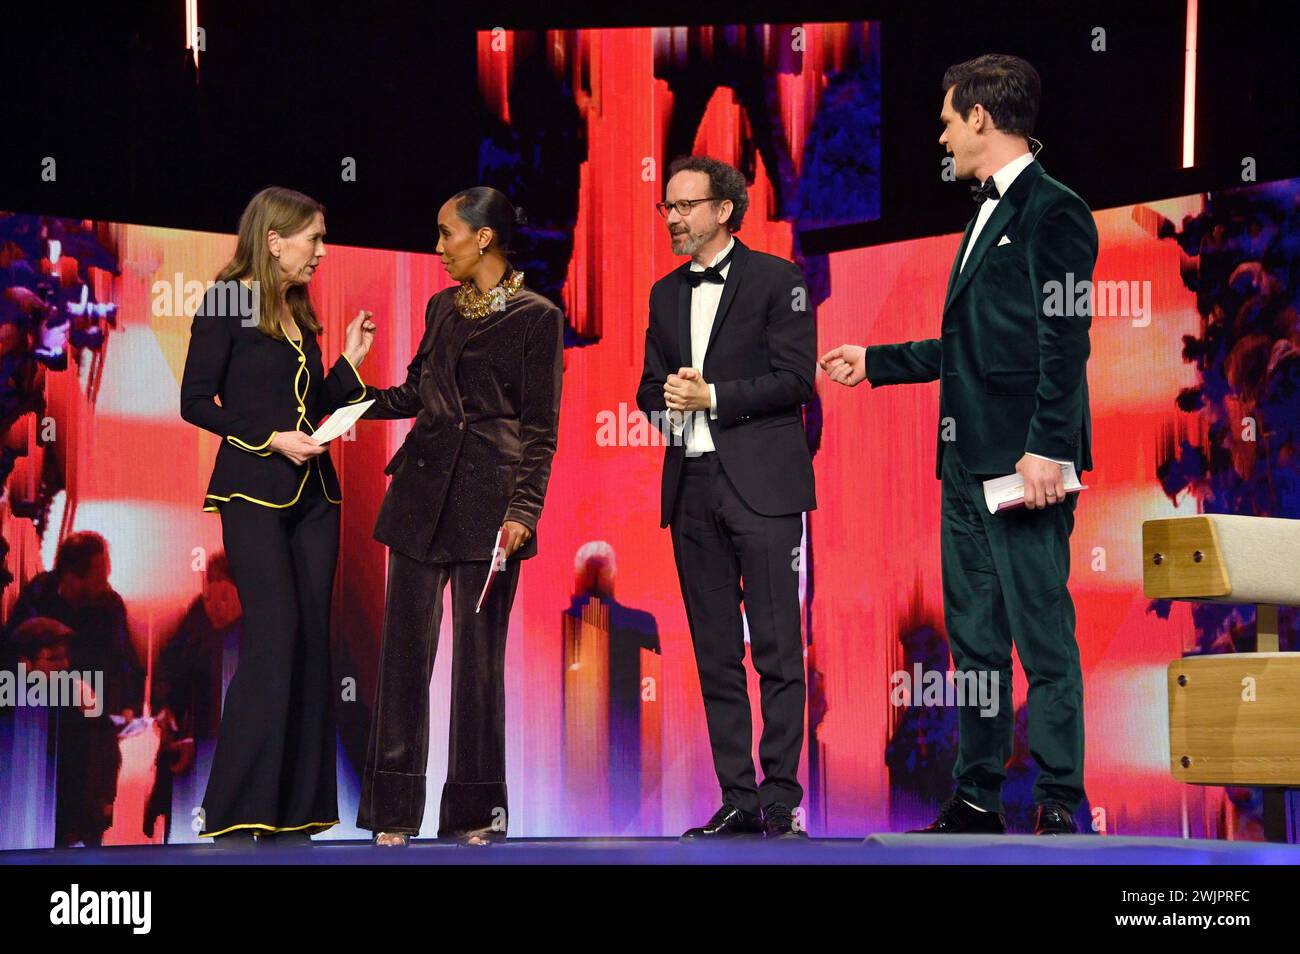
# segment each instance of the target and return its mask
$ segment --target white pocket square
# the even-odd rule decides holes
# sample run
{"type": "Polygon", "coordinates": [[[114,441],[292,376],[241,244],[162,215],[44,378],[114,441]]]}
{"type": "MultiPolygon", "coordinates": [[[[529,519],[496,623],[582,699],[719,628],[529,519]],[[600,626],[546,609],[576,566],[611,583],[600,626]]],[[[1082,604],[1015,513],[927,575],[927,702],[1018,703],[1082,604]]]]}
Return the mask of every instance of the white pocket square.
{"type": "Polygon", "coordinates": [[[1011,240],[1008,236],[1004,234],[1001,238],[997,244],[999,246],[1011,244],[1011,240]]]}

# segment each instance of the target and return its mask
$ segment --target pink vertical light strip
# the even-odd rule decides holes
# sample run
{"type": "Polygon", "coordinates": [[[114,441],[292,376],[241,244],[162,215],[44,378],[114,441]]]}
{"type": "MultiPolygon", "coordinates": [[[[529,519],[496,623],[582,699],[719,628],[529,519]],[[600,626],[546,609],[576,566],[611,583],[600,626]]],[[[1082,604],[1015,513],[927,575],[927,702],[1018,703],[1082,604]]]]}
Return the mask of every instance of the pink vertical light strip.
{"type": "Polygon", "coordinates": [[[152,689],[154,674],[155,651],[154,613],[152,607],[147,614],[146,625],[146,672],[142,715],[146,718],[152,717],[152,689]]]}
{"type": "Polygon", "coordinates": [[[503,122],[509,123],[508,89],[510,70],[510,58],[513,54],[513,33],[504,30],[502,34],[505,40],[505,49],[498,51],[493,48],[495,36],[494,31],[479,31],[477,40],[479,91],[485,106],[493,110],[503,122]]]}
{"type": "Polygon", "coordinates": [[[196,41],[198,25],[197,0],[185,0],[185,15],[186,19],[185,34],[185,49],[191,50],[196,70],[199,64],[199,47],[196,41]]]}
{"type": "Polygon", "coordinates": [[[1195,104],[1198,0],[1187,0],[1185,57],[1182,168],[1191,168],[1194,164],[1195,128],[1195,104]]]}

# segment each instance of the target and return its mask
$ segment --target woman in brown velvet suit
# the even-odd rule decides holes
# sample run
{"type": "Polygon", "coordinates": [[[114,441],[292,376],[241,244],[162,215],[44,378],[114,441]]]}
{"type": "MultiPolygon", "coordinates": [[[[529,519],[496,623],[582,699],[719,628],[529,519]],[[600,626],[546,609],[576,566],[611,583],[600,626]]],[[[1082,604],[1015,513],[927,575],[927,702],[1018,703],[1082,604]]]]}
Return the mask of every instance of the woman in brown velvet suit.
{"type": "Polygon", "coordinates": [[[375,844],[404,845],[419,829],[425,803],[429,692],[441,620],[443,590],[450,582],[454,645],[448,776],[442,794],[439,837],[486,845],[506,836],[504,677],[505,642],[521,561],[537,554],[537,528],[556,445],[563,364],[563,314],[553,303],[527,288],[506,257],[512,233],[523,217],[498,190],[478,186],[453,196],[440,210],[438,252],[448,273],[462,285],[437,292],[427,303],[425,332],[402,385],[366,391],[375,401],[365,418],[416,418],[408,437],[384,471],[392,476],[373,535],[390,549],[380,668],[357,825],[375,833],[375,844]],[[498,529],[506,559],[477,614],[474,609],[490,568],[498,529]]]}

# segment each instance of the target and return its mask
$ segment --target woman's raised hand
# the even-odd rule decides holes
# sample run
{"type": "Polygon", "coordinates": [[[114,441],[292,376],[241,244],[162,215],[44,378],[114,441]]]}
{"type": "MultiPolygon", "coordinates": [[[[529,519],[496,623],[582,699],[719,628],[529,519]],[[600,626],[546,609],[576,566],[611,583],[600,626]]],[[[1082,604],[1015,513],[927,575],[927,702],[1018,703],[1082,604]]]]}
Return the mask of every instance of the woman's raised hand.
{"type": "Polygon", "coordinates": [[[361,310],[348,326],[346,330],[344,351],[348,358],[355,367],[360,367],[372,346],[377,325],[372,320],[372,312],[361,310]]]}

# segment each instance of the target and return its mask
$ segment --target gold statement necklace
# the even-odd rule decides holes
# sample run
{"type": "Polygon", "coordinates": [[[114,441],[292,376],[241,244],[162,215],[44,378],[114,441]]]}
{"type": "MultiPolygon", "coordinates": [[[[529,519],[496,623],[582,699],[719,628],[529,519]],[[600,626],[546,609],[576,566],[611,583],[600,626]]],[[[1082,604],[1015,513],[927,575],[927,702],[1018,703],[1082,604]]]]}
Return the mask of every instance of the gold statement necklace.
{"type": "Polygon", "coordinates": [[[472,280],[462,283],[453,299],[455,308],[462,317],[472,320],[478,320],[497,312],[505,310],[508,300],[514,296],[523,285],[525,273],[510,269],[495,286],[484,292],[480,292],[472,280]]]}

